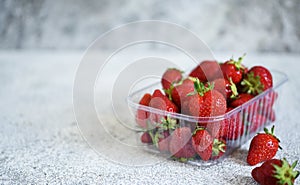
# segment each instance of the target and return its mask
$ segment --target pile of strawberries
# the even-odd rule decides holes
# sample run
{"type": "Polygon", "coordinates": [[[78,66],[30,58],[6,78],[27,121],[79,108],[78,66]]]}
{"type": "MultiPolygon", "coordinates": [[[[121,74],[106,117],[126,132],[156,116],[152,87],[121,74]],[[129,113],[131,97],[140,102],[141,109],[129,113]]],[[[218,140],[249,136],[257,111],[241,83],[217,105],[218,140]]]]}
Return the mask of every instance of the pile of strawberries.
{"type": "Polygon", "coordinates": [[[185,159],[199,157],[203,160],[211,160],[220,158],[226,151],[228,140],[239,140],[243,135],[255,132],[263,126],[268,120],[275,121],[275,114],[272,107],[278,95],[274,90],[270,91],[264,96],[250,105],[246,109],[236,110],[241,106],[261,93],[273,86],[273,81],[272,76],[268,69],[262,66],[255,66],[249,69],[242,64],[243,56],[236,60],[231,59],[221,64],[216,61],[203,61],[192,70],[186,78],[183,77],[183,72],[174,68],[166,70],[162,77],[161,82],[163,90],[157,89],[151,94],[145,94],[139,102],[142,106],[137,110],[136,121],[145,131],[141,137],[142,142],[147,143],[153,143],[161,152],[170,152],[173,157],[181,159],[185,159]],[[179,113],[190,116],[195,120],[194,122],[177,119],[172,115],[179,113]],[[222,116],[225,117],[214,122],[213,118],[222,116]],[[151,110],[159,110],[164,111],[162,114],[151,110]],[[226,117],[232,111],[236,111],[236,113],[226,117]],[[150,107],[151,111],[145,109],[145,107],[150,107]],[[244,111],[248,111],[247,115],[244,111]]]}
{"type": "MultiPolygon", "coordinates": [[[[192,70],[185,79],[182,71],[174,68],[168,69],[163,75],[161,80],[162,90],[156,88],[152,94],[145,93],[139,102],[140,106],[136,114],[136,122],[144,131],[141,136],[141,142],[146,143],[153,144],[159,151],[170,154],[175,159],[182,161],[196,159],[200,159],[204,161],[219,159],[226,151],[230,146],[228,143],[238,142],[243,136],[248,136],[260,130],[266,123],[275,121],[275,114],[273,108],[274,103],[279,95],[272,89],[273,83],[272,75],[268,69],[262,66],[255,66],[249,69],[242,64],[243,56],[236,60],[231,59],[222,63],[215,61],[203,61],[192,70]],[[191,119],[182,119],[182,115],[186,116],[191,119]],[[265,94],[261,96],[256,96],[262,93],[265,94]],[[254,97],[256,100],[250,102],[254,97]]],[[[272,159],[280,147],[279,140],[274,134],[274,128],[273,126],[270,133],[266,128],[265,133],[257,134],[252,140],[247,158],[248,165],[255,165],[261,162],[265,162],[261,167],[257,167],[252,171],[252,175],[255,180],[261,184],[292,184],[300,173],[294,170],[296,162],[290,166],[286,160],[272,159]]]]}
{"type": "MultiPolygon", "coordinates": [[[[258,131],[267,123],[275,121],[275,114],[273,108],[274,103],[279,95],[272,89],[273,85],[272,75],[269,70],[262,66],[255,66],[249,69],[242,64],[243,56],[236,61],[232,59],[222,63],[215,61],[203,61],[192,70],[186,78],[183,77],[183,72],[175,68],[169,69],[163,74],[161,81],[163,89],[155,89],[152,94],[145,93],[139,102],[140,106],[136,114],[136,122],[144,131],[141,136],[142,143],[152,143],[159,151],[171,154],[173,158],[182,161],[194,159],[200,159],[204,161],[217,159],[224,155],[231,142],[242,138],[258,131]],[[188,120],[181,118],[182,115],[188,116],[188,120]],[[254,97],[256,100],[249,103],[254,97]],[[263,93],[263,96],[256,96],[263,93]]],[[[284,185],[293,184],[295,180],[298,176],[300,172],[294,170],[297,161],[290,165],[286,159],[273,159],[280,147],[279,140],[274,134],[274,125],[270,131],[265,128],[265,133],[260,133],[253,137],[250,146],[247,158],[247,164],[252,165],[264,162],[260,167],[257,167],[252,170],[252,176],[258,183],[267,185],[280,184],[284,185]]]]}

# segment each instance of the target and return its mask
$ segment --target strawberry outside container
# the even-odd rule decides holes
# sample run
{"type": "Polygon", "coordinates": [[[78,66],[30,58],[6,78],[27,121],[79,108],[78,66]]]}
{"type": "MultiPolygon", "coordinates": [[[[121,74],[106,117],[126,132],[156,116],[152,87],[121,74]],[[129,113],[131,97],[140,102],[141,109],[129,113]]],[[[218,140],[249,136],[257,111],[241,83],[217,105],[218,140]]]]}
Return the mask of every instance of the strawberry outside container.
{"type": "MultiPolygon", "coordinates": [[[[222,140],[226,147],[223,147],[224,151],[223,155],[220,157],[212,157],[208,160],[203,160],[197,155],[191,158],[178,158],[175,160],[183,161],[187,163],[200,166],[211,165],[221,161],[243,144],[250,139],[258,132],[268,125],[272,124],[272,123],[276,125],[275,116],[278,112],[280,93],[280,86],[287,81],[287,77],[284,73],[275,70],[271,70],[273,78],[273,87],[261,93],[242,105],[220,116],[210,117],[196,117],[177,113],[173,113],[138,104],[140,100],[145,93],[152,93],[156,89],[161,89],[161,85],[159,80],[148,86],[137,90],[129,94],[127,101],[128,105],[134,116],[140,111],[148,115],[142,120],[135,118],[136,123],[141,121],[147,125],[147,128],[141,128],[138,123],[136,129],[137,137],[144,149],[156,155],[170,159],[175,159],[171,153],[166,149],[161,149],[158,143],[160,137],[165,134],[165,129],[161,128],[165,125],[161,122],[165,121],[172,122],[174,127],[189,127],[192,133],[196,128],[202,127],[211,131],[220,133],[224,136],[222,140]],[[145,144],[140,141],[141,135],[146,132],[147,132],[153,142],[145,144]],[[152,114],[156,117],[159,117],[161,121],[154,121],[152,114]]],[[[168,143],[172,137],[172,133],[173,129],[168,129],[167,136],[165,141],[168,143]]],[[[159,144],[167,144],[161,142],[159,144]]],[[[187,140],[185,144],[189,142],[187,140]]]]}

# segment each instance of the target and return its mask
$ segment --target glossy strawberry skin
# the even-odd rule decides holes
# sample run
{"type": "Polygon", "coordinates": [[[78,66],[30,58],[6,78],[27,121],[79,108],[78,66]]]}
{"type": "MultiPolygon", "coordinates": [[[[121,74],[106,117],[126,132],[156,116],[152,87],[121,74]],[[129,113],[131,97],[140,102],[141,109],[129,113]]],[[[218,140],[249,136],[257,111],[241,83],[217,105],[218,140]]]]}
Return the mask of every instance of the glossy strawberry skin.
{"type": "Polygon", "coordinates": [[[221,136],[227,140],[235,140],[240,138],[244,133],[245,128],[244,127],[243,121],[241,117],[242,114],[239,112],[236,114],[234,114],[230,116],[231,117],[225,119],[222,125],[223,125],[222,130],[222,134],[221,136]]]}
{"type": "Polygon", "coordinates": [[[285,158],[281,159],[283,160],[275,159],[271,159],[266,161],[259,167],[254,168],[251,173],[251,174],[255,181],[262,185],[293,185],[295,180],[299,175],[300,172],[296,170],[295,169],[296,166],[298,161],[296,161],[291,165],[289,164],[285,158]]]}
{"type": "Polygon", "coordinates": [[[209,160],[212,154],[213,141],[213,137],[209,134],[209,132],[204,129],[199,129],[201,130],[196,131],[192,138],[192,144],[194,149],[201,158],[201,159],[205,161],[209,160]]]}
{"type": "Polygon", "coordinates": [[[149,133],[148,132],[144,132],[141,136],[141,142],[144,143],[152,143],[152,139],[149,133]]]}
{"type": "Polygon", "coordinates": [[[215,79],[219,77],[222,77],[222,73],[220,69],[220,66],[217,61],[202,61],[197,67],[193,69],[191,73],[189,75],[190,77],[194,77],[198,78],[201,82],[213,81],[215,79]]]}
{"type": "Polygon", "coordinates": [[[262,66],[255,66],[251,68],[248,72],[249,73],[254,73],[254,76],[258,76],[260,77],[260,81],[263,85],[263,91],[273,86],[273,81],[272,76],[269,70],[262,66]]]}
{"type": "Polygon", "coordinates": [[[227,107],[227,103],[226,100],[223,95],[219,92],[215,90],[211,90],[207,92],[202,96],[199,94],[195,94],[190,97],[188,101],[188,111],[190,115],[200,117],[207,117],[223,115],[226,111],[227,107]]]}
{"type": "Polygon", "coordinates": [[[162,77],[161,82],[163,89],[170,89],[171,85],[174,83],[178,83],[182,78],[182,72],[180,70],[173,68],[171,68],[166,70],[162,77]]]}
{"type": "Polygon", "coordinates": [[[250,165],[255,165],[263,161],[265,161],[273,158],[277,152],[279,147],[279,141],[274,135],[265,133],[259,133],[253,138],[250,144],[250,146],[247,158],[247,163],[250,165]]]}
{"type": "Polygon", "coordinates": [[[234,108],[239,106],[245,103],[253,98],[254,96],[250,94],[244,93],[240,94],[239,95],[237,98],[238,99],[233,100],[230,104],[230,106],[234,108]]]}
{"type": "Polygon", "coordinates": [[[265,162],[259,167],[254,168],[251,173],[252,177],[259,183],[262,185],[276,185],[277,183],[277,179],[274,177],[273,177],[275,169],[273,165],[282,166],[282,161],[278,159],[271,159],[265,162]]]}
{"type": "Polygon", "coordinates": [[[229,79],[230,78],[232,79],[233,83],[238,84],[242,79],[243,75],[243,71],[241,69],[237,69],[235,65],[235,64],[230,63],[233,61],[229,60],[231,61],[226,61],[226,62],[220,65],[222,71],[225,78],[229,79]]]}
{"type": "Polygon", "coordinates": [[[224,78],[218,78],[213,81],[214,86],[214,90],[216,90],[220,92],[226,99],[229,99],[232,94],[231,85],[228,79],[224,78]]]}
{"type": "Polygon", "coordinates": [[[165,130],[161,135],[163,136],[159,138],[158,145],[158,149],[161,151],[165,151],[163,152],[169,151],[169,144],[170,138],[171,140],[170,134],[168,130],[165,130]]]}
{"type": "Polygon", "coordinates": [[[175,157],[180,158],[190,158],[195,156],[196,154],[196,153],[192,145],[192,141],[191,138],[192,136],[191,129],[187,127],[183,127],[179,128],[176,128],[173,133],[172,133],[170,142],[169,143],[169,150],[171,154],[175,157]]]}
{"type": "MultiPolygon", "coordinates": [[[[168,97],[164,95],[161,91],[157,89],[157,91],[156,89],[152,95],[151,101],[149,102],[149,106],[157,109],[174,113],[178,113],[178,109],[176,105],[171,101],[170,101],[168,97]]],[[[150,118],[153,122],[160,123],[162,118],[165,116],[154,113],[151,113],[150,116],[150,118]]]]}
{"type": "Polygon", "coordinates": [[[251,134],[252,133],[257,132],[259,128],[263,127],[263,126],[267,121],[266,117],[258,113],[256,113],[252,115],[251,118],[248,118],[250,123],[249,128],[248,128],[251,134]]]}
{"type": "Polygon", "coordinates": [[[181,108],[181,105],[185,100],[189,93],[193,92],[194,90],[194,84],[190,79],[186,79],[179,85],[174,87],[171,94],[172,94],[172,101],[176,104],[180,111],[181,108]]]}
{"type": "MultiPolygon", "coordinates": [[[[145,128],[147,128],[147,120],[150,114],[150,113],[144,110],[138,109],[137,112],[136,117],[136,121],[140,127],[145,128]]],[[[141,99],[139,103],[141,105],[145,106],[149,106],[150,100],[151,102],[151,96],[152,98],[151,94],[146,93],[141,99]]]]}

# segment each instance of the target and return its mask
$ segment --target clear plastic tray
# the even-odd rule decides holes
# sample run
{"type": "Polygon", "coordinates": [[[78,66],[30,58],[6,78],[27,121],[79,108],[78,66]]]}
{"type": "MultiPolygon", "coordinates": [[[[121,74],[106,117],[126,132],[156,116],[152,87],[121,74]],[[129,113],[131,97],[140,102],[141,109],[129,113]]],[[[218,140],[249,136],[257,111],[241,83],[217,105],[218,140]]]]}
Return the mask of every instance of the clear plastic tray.
{"type": "MultiPolygon", "coordinates": [[[[161,85],[159,81],[152,84],[146,87],[136,91],[130,94],[127,99],[128,105],[135,116],[138,110],[146,111],[152,114],[155,114],[176,120],[179,127],[189,127],[193,130],[195,124],[201,125],[204,124],[208,127],[209,125],[213,125],[220,129],[223,127],[224,121],[229,121],[233,125],[229,128],[235,129],[237,127],[238,132],[230,133],[230,137],[227,137],[226,142],[226,151],[219,159],[211,159],[207,161],[203,161],[199,156],[185,161],[186,162],[195,165],[201,166],[214,164],[221,161],[234,151],[234,149],[239,147],[247,141],[252,138],[252,136],[274,121],[275,116],[270,114],[278,113],[278,98],[280,98],[280,89],[279,87],[287,81],[287,76],[282,72],[271,70],[273,78],[273,87],[256,96],[249,101],[225,114],[220,116],[212,117],[197,117],[176,113],[172,113],[153,108],[146,106],[140,105],[139,102],[142,97],[145,93],[152,93],[156,89],[161,89],[161,85]],[[267,118],[261,126],[253,125],[254,120],[258,113],[267,118]],[[272,100],[275,92],[277,98],[272,107],[272,110],[266,106],[261,106],[272,100]]],[[[162,156],[169,159],[174,159],[170,153],[166,152],[161,152],[152,144],[142,144],[147,145],[146,150],[162,156]]],[[[137,136],[139,140],[144,131],[146,130],[141,128],[137,128],[137,136]]]]}

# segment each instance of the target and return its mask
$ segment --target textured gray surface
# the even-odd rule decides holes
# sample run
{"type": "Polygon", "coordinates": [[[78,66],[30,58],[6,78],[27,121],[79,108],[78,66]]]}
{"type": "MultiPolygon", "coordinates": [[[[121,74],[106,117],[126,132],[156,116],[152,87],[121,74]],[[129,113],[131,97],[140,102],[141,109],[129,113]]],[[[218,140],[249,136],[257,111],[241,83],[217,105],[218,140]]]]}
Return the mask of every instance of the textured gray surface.
{"type": "MultiPolygon", "coordinates": [[[[171,161],[162,160],[162,162],[154,165],[139,167],[118,164],[107,160],[93,151],[82,138],[78,130],[72,108],[72,87],[77,65],[80,63],[81,53],[59,52],[0,52],[0,82],[1,86],[0,95],[0,127],[0,184],[43,184],[47,183],[52,184],[232,184],[255,184],[250,174],[253,167],[248,166],[245,161],[249,142],[221,163],[210,167],[198,167],[171,161]]],[[[277,157],[286,157],[290,162],[300,158],[300,135],[299,106],[300,96],[298,92],[300,85],[299,74],[300,68],[298,62],[300,55],[279,55],[273,54],[263,55],[247,54],[247,65],[262,64],[286,72],[291,80],[283,86],[284,90],[282,95],[281,108],[276,121],[278,138],[281,138],[284,150],[277,153],[277,157]]],[[[148,155],[140,150],[140,155],[148,155]]],[[[218,55],[222,58],[229,55],[218,55]]],[[[300,184],[298,179],[295,184],[300,184]]]]}
{"type": "MultiPolygon", "coordinates": [[[[299,52],[300,28],[300,4],[299,0],[275,0],[259,1],[234,0],[224,1],[220,0],[214,1],[207,0],[199,1],[178,1],[166,0],[162,2],[158,0],[150,1],[139,1],[135,0],[123,1],[97,0],[83,1],[85,0],[68,0],[64,1],[54,0],[25,0],[21,1],[15,0],[0,0],[0,37],[1,43],[0,48],[43,48],[58,49],[85,48],[97,37],[101,34],[119,25],[134,21],[143,20],[160,20],[169,21],[186,27],[200,36],[215,50],[223,50],[266,51],[299,52]]],[[[145,32],[152,30],[142,30],[141,35],[145,32]]]]}

